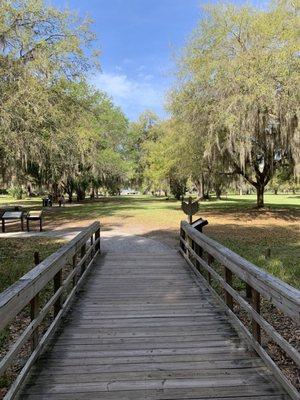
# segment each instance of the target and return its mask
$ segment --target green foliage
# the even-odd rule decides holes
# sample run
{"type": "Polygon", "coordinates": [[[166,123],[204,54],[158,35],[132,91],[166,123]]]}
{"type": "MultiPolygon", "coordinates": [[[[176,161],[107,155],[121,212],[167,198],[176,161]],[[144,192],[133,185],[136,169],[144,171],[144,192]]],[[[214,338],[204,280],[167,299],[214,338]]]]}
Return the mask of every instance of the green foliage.
{"type": "Polygon", "coordinates": [[[130,124],[125,149],[127,156],[133,162],[134,168],[133,175],[131,181],[132,185],[137,187],[141,187],[145,178],[146,161],[147,155],[151,150],[147,148],[149,143],[155,143],[160,135],[160,121],[156,114],[155,114],[150,111],[146,111],[142,113],[137,121],[130,124]]]}
{"type": "Polygon", "coordinates": [[[22,199],[22,198],[24,194],[23,188],[20,186],[13,186],[8,190],[8,194],[15,199],[19,199],[18,200],[22,199]]]}
{"type": "MultiPolygon", "coordinates": [[[[87,190],[98,188],[110,167],[105,165],[101,157],[102,152],[108,149],[119,154],[123,152],[127,128],[127,121],[120,109],[115,106],[107,95],[90,87],[85,80],[86,73],[97,66],[97,59],[87,50],[94,37],[90,29],[91,20],[87,19],[81,20],[70,11],[61,11],[45,5],[43,0],[3,0],[0,5],[0,156],[0,166],[2,182],[5,186],[24,187],[30,184],[39,192],[44,190],[53,192],[54,196],[66,191],[71,199],[75,190],[79,200],[84,198],[87,190]]],[[[119,174],[115,171],[114,176],[119,174]]]]}
{"type": "Polygon", "coordinates": [[[207,17],[202,20],[185,49],[179,64],[178,82],[170,97],[169,107],[174,117],[190,125],[190,130],[195,138],[191,143],[198,143],[202,148],[202,171],[207,164],[220,173],[226,171],[242,175],[258,191],[258,206],[263,206],[263,191],[277,169],[284,163],[297,167],[299,156],[297,142],[299,135],[299,66],[297,29],[299,18],[295,4],[289,1],[275,2],[270,10],[262,11],[247,6],[239,7],[229,4],[218,4],[207,8],[207,17]],[[222,169],[218,164],[221,159],[222,169]]]}

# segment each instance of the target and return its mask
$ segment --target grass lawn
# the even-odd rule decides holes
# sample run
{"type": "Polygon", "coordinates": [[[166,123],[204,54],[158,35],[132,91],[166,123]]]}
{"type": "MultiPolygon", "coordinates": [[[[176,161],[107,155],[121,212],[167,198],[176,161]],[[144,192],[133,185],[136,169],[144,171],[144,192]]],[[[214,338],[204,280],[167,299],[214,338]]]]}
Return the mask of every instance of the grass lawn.
{"type": "MultiPolygon", "coordinates": [[[[255,209],[255,196],[229,196],[225,200],[201,202],[199,215],[208,220],[209,224],[205,229],[205,233],[224,244],[244,257],[296,287],[300,287],[300,268],[299,223],[300,195],[267,195],[265,197],[265,209],[260,211],[255,209]],[[269,247],[271,251],[271,257],[267,259],[265,255],[269,247]]],[[[85,226],[97,219],[101,221],[103,230],[115,229],[149,237],[160,240],[173,246],[177,244],[177,239],[180,220],[185,217],[180,208],[180,202],[147,196],[124,196],[120,197],[108,197],[93,201],[86,201],[80,204],[67,205],[61,208],[54,207],[45,211],[45,229],[58,229],[85,226]]],[[[38,239],[0,239],[0,254],[1,258],[0,277],[0,290],[33,266],[33,252],[39,250],[43,257],[55,250],[61,244],[56,240],[38,239]]],[[[30,209],[41,208],[41,199],[37,198],[15,201],[5,196],[0,196],[0,208],[5,204],[19,204],[30,209]]]]}
{"type": "Polygon", "coordinates": [[[40,238],[34,237],[36,238],[18,238],[0,239],[0,292],[12,284],[22,276],[29,270],[34,267],[34,252],[38,251],[42,260],[44,259],[59,248],[62,244],[62,241],[53,239],[40,238]]]}

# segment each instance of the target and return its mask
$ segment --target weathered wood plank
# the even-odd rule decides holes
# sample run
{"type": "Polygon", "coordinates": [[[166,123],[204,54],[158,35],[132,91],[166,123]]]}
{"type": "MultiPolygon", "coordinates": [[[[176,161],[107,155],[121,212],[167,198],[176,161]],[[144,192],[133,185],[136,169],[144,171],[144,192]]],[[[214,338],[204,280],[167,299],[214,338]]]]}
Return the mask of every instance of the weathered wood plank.
{"type": "Polygon", "coordinates": [[[63,325],[51,343],[51,347],[39,360],[34,370],[30,381],[21,394],[21,399],[74,400],[110,400],[168,400],[199,399],[288,400],[270,372],[259,358],[248,352],[229,322],[225,313],[205,288],[200,288],[193,279],[184,261],[174,252],[170,254],[145,255],[138,253],[125,255],[111,254],[102,257],[89,280],[85,284],[63,325]]]}

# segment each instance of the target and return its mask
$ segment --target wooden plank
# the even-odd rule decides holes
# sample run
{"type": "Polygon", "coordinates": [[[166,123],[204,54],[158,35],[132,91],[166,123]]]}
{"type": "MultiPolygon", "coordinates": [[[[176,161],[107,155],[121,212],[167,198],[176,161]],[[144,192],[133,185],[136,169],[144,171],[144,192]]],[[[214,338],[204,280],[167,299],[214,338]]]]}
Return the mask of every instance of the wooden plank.
{"type": "MultiPolygon", "coordinates": [[[[275,393],[271,394],[262,389],[258,389],[255,394],[250,388],[245,388],[245,396],[240,396],[236,394],[232,397],[228,397],[226,391],[225,387],[222,394],[222,389],[217,391],[212,395],[207,396],[193,390],[188,389],[174,390],[164,390],[163,392],[160,390],[144,391],[146,390],[138,391],[130,391],[122,392],[122,400],[169,400],[189,400],[187,399],[196,400],[275,400],[288,400],[288,397],[282,394],[275,393]],[[249,396],[249,390],[251,391],[249,396]]],[[[65,394],[31,394],[27,395],[25,394],[22,400],[74,400],[74,394],[63,393],[65,394]]],[[[79,392],[76,396],[76,400],[99,400],[97,393],[83,393],[79,392]]],[[[120,392],[106,392],[101,394],[101,400],[120,400],[120,392]]]]}
{"type": "Polygon", "coordinates": [[[225,313],[208,291],[193,280],[184,263],[172,253],[170,259],[166,253],[162,257],[163,268],[160,272],[160,255],[145,255],[137,253],[126,258],[126,265],[122,271],[124,255],[106,255],[94,266],[92,274],[82,287],[77,299],[51,343],[51,347],[38,361],[29,382],[21,393],[21,399],[51,400],[70,399],[150,400],[209,399],[277,400],[281,399],[288,400],[270,372],[259,358],[250,354],[229,323],[225,313]],[[174,260],[177,266],[172,274],[174,260]]]}
{"type": "Polygon", "coordinates": [[[58,374],[52,375],[51,372],[36,374],[34,376],[35,385],[70,383],[82,383],[97,382],[114,380],[135,380],[156,379],[164,380],[169,378],[174,379],[193,379],[197,378],[216,379],[220,377],[235,378],[239,377],[251,379],[257,377],[258,372],[260,376],[264,376],[269,380],[270,374],[264,367],[256,368],[238,368],[228,371],[225,369],[206,370],[182,369],[167,371],[158,369],[151,371],[138,370],[136,371],[111,372],[93,373],[80,373],[75,375],[71,373],[58,374]]]}
{"type": "MultiPolygon", "coordinates": [[[[93,263],[94,259],[92,259],[89,264],[86,270],[79,280],[77,284],[68,295],[63,305],[58,308],[55,308],[58,300],[61,301],[61,295],[63,290],[68,286],[76,272],[76,268],[70,273],[66,280],[62,284],[60,270],[54,275],[55,279],[54,284],[54,294],[43,308],[36,316],[20,336],[9,351],[1,361],[0,364],[0,369],[5,369],[12,361],[18,351],[36,329],[39,323],[45,316],[50,306],[54,304],[54,319],[40,340],[36,345],[17,377],[9,389],[4,398],[6,400],[10,400],[14,398],[17,392],[27,377],[31,368],[35,361],[42,351],[57,328],[59,322],[64,314],[69,308],[75,294],[82,284],[87,274],[93,263]],[[59,281],[58,278],[58,273],[59,275],[59,281]]],[[[96,251],[94,257],[99,253],[96,251]]]]}
{"type": "MultiPolygon", "coordinates": [[[[262,379],[258,378],[256,382],[250,382],[245,379],[228,380],[220,378],[218,381],[209,379],[198,379],[190,380],[186,379],[174,380],[157,380],[125,381],[113,381],[81,384],[58,384],[51,386],[37,387],[33,387],[26,392],[29,394],[39,393],[60,394],[73,394],[73,396],[79,393],[98,393],[103,400],[103,393],[115,392],[119,399],[124,399],[123,395],[128,391],[139,391],[141,396],[141,392],[146,392],[146,396],[148,391],[162,391],[170,395],[175,394],[176,398],[182,398],[177,396],[181,392],[191,391],[189,395],[193,394],[195,399],[207,396],[215,398],[215,395],[221,396],[233,397],[242,393],[250,395],[267,394],[279,394],[278,388],[270,388],[262,379]]],[[[140,399],[148,398],[143,396],[140,399]]],[[[169,399],[173,399],[174,397],[169,397],[169,399]]]]}
{"type": "MultiPolygon", "coordinates": [[[[242,338],[246,340],[249,344],[257,353],[273,373],[276,379],[290,396],[289,398],[295,400],[300,400],[300,395],[296,388],[295,388],[282,372],[269,355],[252,336],[244,325],[231,309],[226,305],[221,298],[214,289],[210,286],[208,284],[189,259],[186,258],[187,261],[194,273],[201,282],[202,284],[206,286],[211,293],[218,299],[220,304],[224,305],[226,307],[226,311],[230,317],[232,325],[237,329],[237,331],[242,338]]],[[[291,352],[292,357],[299,357],[299,353],[294,349],[295,353],[291,352]]],[[[233,296],[234,295],[235,291],[232,291],[233,296]]],[[[227,289],[231,289],[229,285],[227,289]]],[[[259,319],[261,317],[257,314],[259,319]]]]}

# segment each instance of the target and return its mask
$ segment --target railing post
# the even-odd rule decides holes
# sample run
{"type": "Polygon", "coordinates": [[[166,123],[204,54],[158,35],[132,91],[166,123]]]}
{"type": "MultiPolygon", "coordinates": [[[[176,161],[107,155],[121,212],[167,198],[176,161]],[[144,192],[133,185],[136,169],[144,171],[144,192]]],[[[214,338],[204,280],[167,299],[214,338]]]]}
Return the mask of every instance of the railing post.
{"type": "Polygon", "coordinates": [[[251,299],[252,297],[252,290],[251,286],[247,283],[246,284],[246,297],[247,299],[251,299]]]}
{"type": "MultiPolygon", "coordinates": [[[[207,263],[209,266],[213,266],[212,265],[214,261],[214,257],[210,254],[207,254],[207,263]]],[[[208,281],[211,286],[212,281],[210,272],[208,272],[208,281]]]]}
{"type": "Polygon", "coordinates": [[[90,260],[92,260],[94,256],[95,252],[94,243],[94,234],[92,234],[92,236],[90,238],[90,245],[92,248],[91,252],[90,253],[90,260]]]}
{"type": "MultiPolygon", "coordinates": [[[[183,229],[181,227],[180,230],[180,238],[181,238],[185,240],[185,233],[183,229]]],[[[185,247],[181,240],[180,241],[180,245],[181,249],[185,252],[185,247]]]]}
{"type": "MultiPolygon", "coordinates": [[[[76,268],[77,254],[76,252],[75,254],[72,258],[72,269],[74,270],[76,268]]],[[[76,273],[73,278],[73,288],[76,284],[77,280],[77,273],[76,273]]]]}
{"type": "MultiPolygon", "coordinates": [[[[38,314],[39,314],[40,302],[40,297],[38,292],[35,297],[34,296],[30,302],[30,315],[31,321],[32,321],[37,318],[38,314]]],[[[39,331],[37,327],[32,333],[31,346],[32,351],[37,347],[39,336],[39,331]]],[[[34,252],[34,263],[36,267],[40,262],[40,256],[38,251],[34,252]]]]}
{"type": "MultiPolygon", "coordinates": [[[[260,314],[260,293],[253,288],[252,287],[252,291],[251,304],[253,309],[259,314],[260,314]]],[[[261,344],[261,328],[259,324],[253,318],[252,320],[252,332],[254,337],[257,342],[261,344]]]]}
{"type": "MultiPolygon", "coordinates": [[[[200,253],[202,249],[200,247],[196,242],[193,242],[193,248],[196,254],[200,257],[200,253]]],[[[200,264],[198,260],[196,258],[196,266],[199,271],[200,264]]]]}
{"type": "MultiPolygon", "coordinates": [[[[226,304],[232,311],[233,309],[233,298],[230,293],[229,294],[225,288],[225,298],[226,304]]],[[[224,267],[225,269],[225,280],[228,285],[232,286],[232,271],[226,267],[224,267]]]]}
{"type": "MultiPolygon", "coordinates": [[[[86,252],[86,244],[83,244],[81,247],[80,253],[81,259],[85,256],[86,252]]],[[[81,266],[81,274],[83,274],[86,268],[86,262],[84,261],[81,266]]]]}
{"type": "MultiPolygon", "coordinates": [[[[100,239],[100,232],[100,228],[98,228],[95,233],[95,241],[97,241],[97,239],[100,239]]],[[[100,252],[100,240],[99,241],[95,246],[95,250],[100,252]]]]}
{"type": "MultiPolygon", "coordinates": [[[[58,271],[54,277],[54,292],[55,294],[62,284],[62,269],[58,271]]],[[[62,296],[61,294],[54,304],[54,318],[58,314],[61,309],[62,305],[62,296]]]]}
{"type": "MultiPolygon", "coordinates": [[[[30,302],[30,315],[31,321],[32,321],[37,318],[37,317],[39,313],[40,303],[39,299],[40,301],[39,292],[35,297],[34,296],[30,302]]],[[[37,347],[39,338],[39,332],[38,327],[33,331],[32,335],[31,346],[32,351],[37,347]]]]}
{"type": "MultiPolygon", "coordinates": [[[[192,249],[193,247],[193,242],[191,238],[187,235],[186,236],[186,240],[188,244],[192,249]]],[[[191,258],[191,255],[189,250],[187,250],[186,253],[189,259],[191,258]]]]}
{"type": "Polygon", "coordinates": [[[39,252],[35,251],[37,252],[34,252],[34,261],[36,267],[40,262],[40,257],[39,252]]]}

